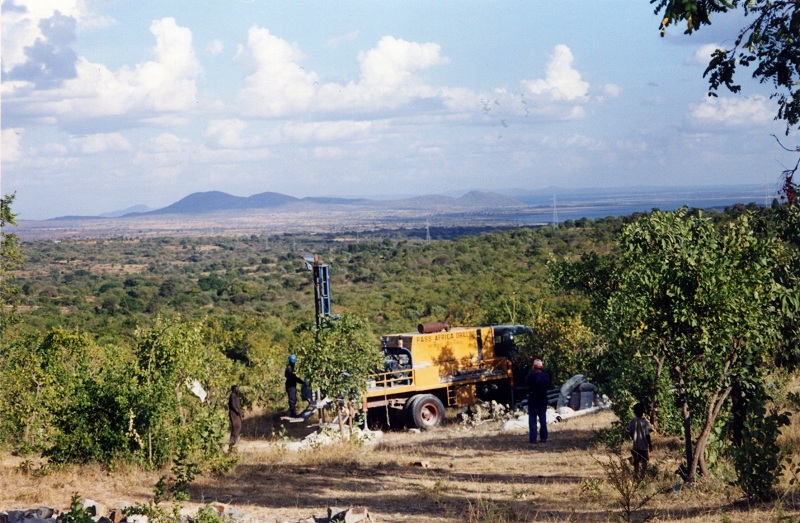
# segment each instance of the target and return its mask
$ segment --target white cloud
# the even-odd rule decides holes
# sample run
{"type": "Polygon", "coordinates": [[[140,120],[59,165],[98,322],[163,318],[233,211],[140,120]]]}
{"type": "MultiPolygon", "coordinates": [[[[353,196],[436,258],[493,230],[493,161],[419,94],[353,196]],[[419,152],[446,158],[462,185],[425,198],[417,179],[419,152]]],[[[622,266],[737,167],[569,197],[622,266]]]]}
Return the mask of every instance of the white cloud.
{"type": "Polygon", "coordinates": [[[331,38],[327,40],[326,45],[329,47],[334,48],[338,47],[343,43],[354,41],[359,36],[359,31],[355,30],[347,34],[331,38]]]}
{"type": "MultiPolygon", "coordinates": [[[[133,68],[123,67],[117,72],[110,71],[105,65],[89,62],[85,57],[78,57],[75,65],[76,77],[65,81],[60,87],[49,89],[34,89],[32,85],[19,83],[13,86],[9,95],[14,106],[12,119],[16,116],[14,112],[18,110],[20,116],[27,118],[44,117],[55,117],[64,122],[74,122],[86,119],[125,115],[130,118],[130,122],[150,118],[157,118],[171,112],[185,112],[194,108],[197,101],[196,79],[202,71],[192,47],[192,35],[189,29],[178,25],[172,17],[152,22],[150,29],[155,38],[154,59],[138,64],[133,68]]],[[[116,124],[122,126],[125,122],[118,120],[116,124]]]]}
{"type": "Polygon", "coordinates": [[[239,149],[245,147],[249,144],[254,144],[253,140],[245,140],[241,137],[241,133],[246,129],[247,125],[244,121],[236,119],[226,119],[224,120],[213,120],[209,122],[203,134],[206,139],[208,145],[213,148],[239,149]]]}
{"type": "Polygon", "coordinates": [[[126,152],[133,149],[130,143],[121,133],[103,133],[80,137],[74,137],[69,140],[70,147],[74,150],[82,154],[98,154],[108,152],[126,152]]]}
{"type": "Polygon", "coordinates": [[[266,29],[254,27],[250,30],[247,45],[237,51],[237,59],[250,61],[253,71],[245,80],[245,85],[239,96],[240,112],[248,116],[274,118],[305,111],[324,112],[348,111],[371,112],[402,107],[421,99],[435,99],[441,104],[441,90],[426,84],[416,73],[421,70],[450,62],[442,56],[440,46],[433,43],[422,44],[384,36],[374,48],[359,54],[360,72],[358,81],[352,81],[345,84],[329,83],[320,86],[318,74],[305,70],[300,64],[306,58],[297,46],[269,33],[266,29]]]}
{"type": "Polygon", "coordinates": [[[319,91],[319,104],[322,109],[333,110],[349,109],[365,111],[397,108],[418,99],[433,98],[441,94],[439,90],[424,83],[415,73],[434,66],[449,63],[449,59],[441,55],[441,49],[439,44],[410,42],[385,35],[374,49],[359,54],[360,72],[359,82],[350,82],[345,85],[331,83],[323,85],[319,91]]]}
{"type": "Polygon", "coordinates": [[[722,47],[718,44],[714,43],[710,43],[702,46],[697,49],[694,54],[688,57],[684,61],[684,65],[698,66],[707,67],[711,58],[712,53],[722,47]]]}
{"type": "Polygon", "coordinates": [[[615,84],[607,84],[602,87],[603,96],[607,97],[614,98],[618,97],[621,93],[621,87],[615,84]]]}
{"type": "Polygon", "coordinates": [[[288,123],[283,126],[280,131],[280,135],[283,141],[302,142],[322,141],[326,142],[342,140],[347,140],[365,134],[374,129],[375,125],[374,122],[364,121],[339,121],[323,122],[301,123],[288,123]]]}
{"type": "Polygon", "coordinates": [[[2,144],[2,160],[5,164],[7,162],[9,163],[19,161],[22,157],[22,152],[21,139],[25,129],[19,128],[8,128],[6,129],[2,129],[2,133],[0,136],[0,141],[2,144]]]}
{"type": "Polygon", "coordinates": [[[543,137],[540,141],[541,145],[548,148],[566,150],[573,150],[582,149],[594,151],[605,149],[606,145],[601,139],[581,134],[575,134],[567,137],[557,136],[549,136],[543,137]]]}
{"type": "Polygon", "coordinates": [[[209,43],[206,47],[206,52],[211,55],[214,56],[221,54],[224,49],[224,45],[222,41],[217,38],[209,43]]]}
{"type": "Polygon", "coordinates": [[[313,154],[315,158],[320,159],[337,159],[343,156],[343,152],[340,148],[336,147],[328,147],[318,146],[313,148],[313,154]]]}
{"type": "Polygon", "coordinates": [[[250,59],[254,70],[245,80],[245,84],[240,94],[241,112],[252,116],[273,117],[282,116],[294,111],[301,111],[309,106],[315,93],[315,85],[318,81],[317,75],[304,69],[297,63],[304,59],[304,55],[295,45],[269,33],[267,29],[254,27],[249,30],[247,46],[237,51],[237,59],[250,59]]]}
{"type": "Polygon", "coordinates": [[[172,133],[163,133],[149,140],[144,144],[143,151],[159,153],[178,152],[184,151],[193,145],[191,141],[186,139],[181,138],[172,133]]]}
{"type": "Polygon", "coordinates": [[[690,118],[699,122],[718,124],[725,126],[738,126],[756,124],[768,124],[773,120],[774,110],[769,107],[769,99],[759,95],[745,97],[706,97],[702,103],[690,107],[690,118]]]}
{"type": "Polygon", "coordinates": [[[163,133],[146,141],[140,146],[134,158],[134,164],[140,167],[139,177],[143,183],[151,183],[155,184],[176,182],[184,171],[197,155],[195,143],[171,133],[163,133]]]}
{"type": "Polygon", "coordinates": [[[83,4],[77,0],[39,0],[23,1],[18,4],[10,0],[3,0],[1,40],[2,38],[2,68],[5,73],[27,62],[26,48],[33,46],[37,40],[44,40],[45,36],[42,31],[41,22],[50,18],[58,11],[61,15],[79,20],[83,18],[83,4]]]}
{"type": "Polygon", "coordinates": [[[572,67],[574,58],[570,49],[566,45],[560,44],[554,48],[553,54],[547,67],[544,79],[522,81],[522,85],[531,93],[556,102],[566,101],[571,102],[578,102],[585,101],[589,86],[588,82],[581,80],[581,73],[572,67]]]}

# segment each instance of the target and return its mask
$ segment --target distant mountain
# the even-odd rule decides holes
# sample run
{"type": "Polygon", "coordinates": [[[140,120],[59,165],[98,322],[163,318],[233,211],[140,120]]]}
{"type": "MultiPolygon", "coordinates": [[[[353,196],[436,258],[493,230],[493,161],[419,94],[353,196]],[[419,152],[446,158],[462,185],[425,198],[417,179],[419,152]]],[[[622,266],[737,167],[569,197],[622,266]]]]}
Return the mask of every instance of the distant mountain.
{"type": "Polygon", "coordinates": [[[203,192],[193,193],[187,196],[175,203],[163,208],[145,213],[145,215],[172,214],[197,214],[221,210],[236,209],[240,209],[245,207],[246,198],[234,196],[220,191],[211,191],[209,192],[203,192]]]}
{"type": "Polygon", "coordinates": [[[144,213],[150,211],[150,208],[145,205],[137,205],[122,210],[105,213],[99,215],[99,217],[104,218],[114,218],[123,216],[128,214],[135,213],[144,213]]]}
{"type": "Polygon", "coordinates": [[[482,191],[472,191],[457,199],[457,203],[473,207],[479,207],[483,208],[488,207],[494,208],[509,207],[518,207],[523,205],[521,202],[513,198],[495,193],[482,191]]]}
{"type": "Polygon", "coordinates": [[[274,192],[264,192],[247,198],[247,207],[252,209],[276,207],[301,201],[298,198],[274,192]]]}
{"type": "Polygon", "coordinates": [[[199,214],[218,211],[256,209],[272,208],[300,201],[298,198],[273,192],[266,192],[247,197],[234,196],[220,191],[210,191],[193,193],[175,203],[163,208],[143,213],[133,213],[126,216],[158,215],[167,214],[199,214]]]}
{"type": "Polygon", "coordinates": [[[298,198],[275,192],[266,192],[246,197],[235,196],[221,191],[209,191],[193,193],[166,207],[154,210],[129,212],[121,214],[106,215],[102,217],[129,217],[174,214],[200,214],[212,212],[273,209],[289,205],[330,205],[363,206],[391,209],[430,210],[460,208],[479,209],[521,206],[521,202],[511,197],[491,192],[472,191],[457,198],[443,195],[427,195],[394,200],[375,200],[363,198],[314,197],[298,198]]]}
{"type": "Polygon", "coordinates": [[[362,198],[350,198],[328,197],[307,197],[302,199],[304,201],[320,204],[330,204],[334,205],[339,204],[349,205],[370,204],[375,202],[362,198]]]}

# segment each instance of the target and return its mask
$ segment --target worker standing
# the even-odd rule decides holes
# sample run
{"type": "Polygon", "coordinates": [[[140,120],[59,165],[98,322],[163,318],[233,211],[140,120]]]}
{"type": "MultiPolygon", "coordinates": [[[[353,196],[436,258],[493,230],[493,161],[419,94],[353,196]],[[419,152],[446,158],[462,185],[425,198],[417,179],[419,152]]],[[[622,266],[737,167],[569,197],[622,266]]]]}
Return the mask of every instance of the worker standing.
{"type": "Polygon", "coordinates": [[[644,418],[645,408],[642,403],[636,403],[633,408],[635,417],[627,424],[626,429],[627,434],[633,439],[632,457],[633,459],[634,473],[637,478],[641,478],[646,471],[649,461],[652,448],[651,433],[653,432],[653,428],[647,419],[644,418]]]}
{"type": "Polygon", "coordinates": [[[229,444],[229,451],[232,451],[238,442],[242,427],[242,423],[241,406],[239,396],[239,390],[237,385],[232,385],[228,401],[228,404],[230,427],[231,434],[229,444]]]}
{"type": "Polygon", "coordinates": [[[537,443],[537,419],[539,423],[538,439],[541,443],[545,443],[548,438],[546,415],[548,403],[548,392],[551,387],[551,384],[548,373],[543,370],[543,364],[541,359],[534,359],[532,367],[526,378],[526,383],[528,390],[529,441],[531,443],[537,443]]]}
{"type": "Polygon", "coordinates": [[[288,398],[289,410],[289,417],[297,417],[296,404],[297,406],[297,384],[305,385],[305,382],[295,374],[295,365],[297,361],[297,357],[293,354],[289,356],[287,366],[285,370],[285,386],[288,398]]]}

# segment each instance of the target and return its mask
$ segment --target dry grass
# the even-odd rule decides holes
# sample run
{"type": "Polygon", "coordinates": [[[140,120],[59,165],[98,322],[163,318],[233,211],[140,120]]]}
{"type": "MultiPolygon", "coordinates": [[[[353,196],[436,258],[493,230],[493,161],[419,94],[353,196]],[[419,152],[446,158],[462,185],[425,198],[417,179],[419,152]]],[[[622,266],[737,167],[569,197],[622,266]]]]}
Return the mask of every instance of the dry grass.
{"type": "MultiPolygon", "coordinates": [[[[468,431],[453,425],[419,434],[387,433],[377,447],[342,445],[301,452],[290,452],[281,446],[251,439],[241,448],[239,465],[228,474],[198,478],[192,486],[190,510],[210,501],[228,503],[266,521],[295,520],[325,513],[327,506],[366,506],[379,522],[433,521],[502,522],[542,521],[549,522],[617,522],[620,511],[601,463],[610,455],[589,443],[594,431],[612,423],[614,415],[606,412],[573,419],[553,426],[548,444],[528,445],[526,433],[501,433],[499,424],[490,422],[468,431]]],[[[712,482],[675,492],[669,487],[676,482],[672,473],[679,458],[679,444],[657,439],[653,458],[661,472],[650,483],[659,493],[640,510],[634,511],[632,520],[700,522],[800,521],[800,498],[785,495],[781,509],[774,505],[748,507],[736,489],[712,482]]],[[[64,509],[74,491],[113,507],[121,499],[132,503],[147,501],[160,474],[131,469],[111,473],[99,467],[67,469],[42,477],[20,471],[21,459],[6,456],[2,461],[0,507],[15,508],[43,505],[64,509]]],[[[250,417],[249,430],[263,436],[272,432],[265,417],[250,417]]],[[[293,425],[291,431],[308,430],[293,425]]]]}

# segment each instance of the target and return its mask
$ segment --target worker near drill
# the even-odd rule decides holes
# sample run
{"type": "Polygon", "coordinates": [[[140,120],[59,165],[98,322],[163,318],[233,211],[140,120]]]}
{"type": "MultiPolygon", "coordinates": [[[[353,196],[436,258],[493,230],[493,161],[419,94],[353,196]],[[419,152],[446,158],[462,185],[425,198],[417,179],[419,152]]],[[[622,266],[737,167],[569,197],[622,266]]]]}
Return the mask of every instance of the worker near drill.
{"type": "Polygon", "coordinates": [[[239,440],[242,428],[242,418],[241,405],[239,395],[239,389],[237,385],[233,385],[229,395],[228,404],[230,427],[231,436],[229,442],[229,451],[233,451],[239,440]]]}
{"type": "Polygon", "coordinates": [[[545,443],[548,438],[546,415],[548,404],[548,391],[551,387],[551,384],[548,373],[543,370],[543,361],[537,358],[533,362],[531,370],[526,378],[526,383],[528,390],[529,441],[532,443],[537,443],[537,421],[539,422],[538,439],[541,443],[545,443]]]}
{"type": "Polygon", "coordinates": [[[295,374],[295,366],[298,358],[293,354],[289,356],[287,366],[285,370],[285,386],[288,398],[289,410],[289,417],[297,417],[296,404],[297,406],[297,384],[305,385],[305,382],[295,374]]]}

